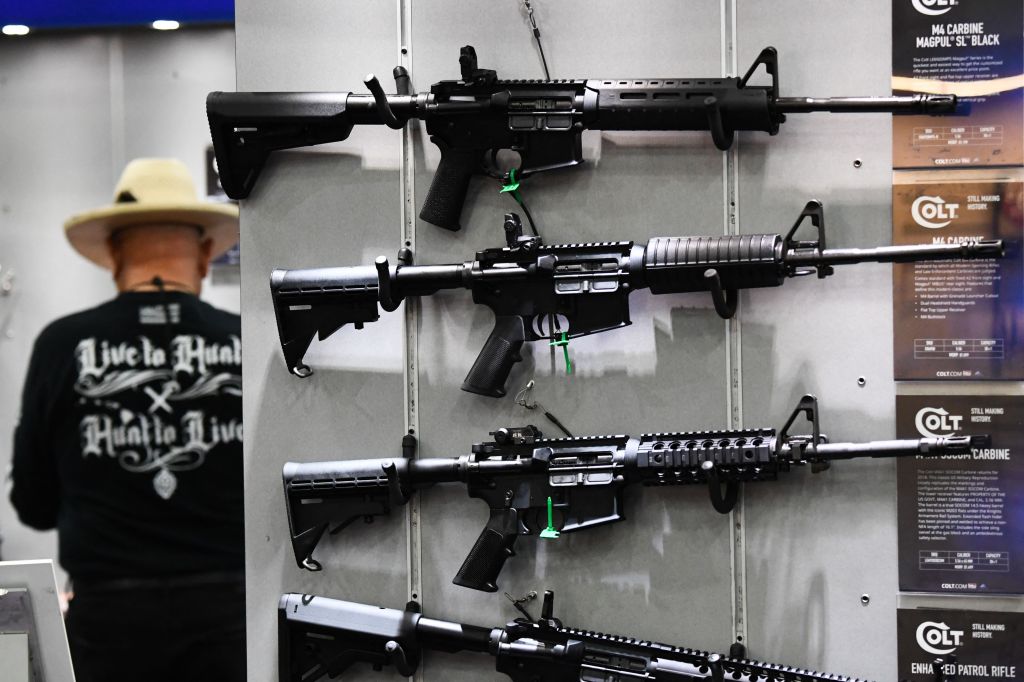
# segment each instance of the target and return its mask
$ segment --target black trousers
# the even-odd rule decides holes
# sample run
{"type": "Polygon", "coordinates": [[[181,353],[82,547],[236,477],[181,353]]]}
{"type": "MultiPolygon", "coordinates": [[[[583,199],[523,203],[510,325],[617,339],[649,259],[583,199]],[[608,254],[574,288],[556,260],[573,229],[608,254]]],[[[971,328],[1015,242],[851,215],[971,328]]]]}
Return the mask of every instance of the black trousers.
{"type": "Polygon", "coordinates": [[[66,625],[77,682],[245,682],[245,616],[244,583],[236,581],[183,585],[172,582],[147,581],[129,585],[119,584],[75,585],[74,597],[69,604],[66,625]]]}

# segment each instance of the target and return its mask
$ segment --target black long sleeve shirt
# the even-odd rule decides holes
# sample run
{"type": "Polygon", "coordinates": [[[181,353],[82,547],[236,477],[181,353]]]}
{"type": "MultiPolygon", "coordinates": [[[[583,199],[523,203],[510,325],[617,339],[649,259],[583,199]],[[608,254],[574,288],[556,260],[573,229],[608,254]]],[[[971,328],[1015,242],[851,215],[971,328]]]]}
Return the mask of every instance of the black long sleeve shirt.
{"type": "Polygon", "coordinates": [[[42,332],[35,343],[23,392],[21,417],[15,431],[11,500],[23,523],[38,529],[58,528],[60,561],[72,578],[96,580],[166,576],[243,569],[242,437],[240,319],[182,292],[132,292],[89,310],[57,320],[42,332]]]}

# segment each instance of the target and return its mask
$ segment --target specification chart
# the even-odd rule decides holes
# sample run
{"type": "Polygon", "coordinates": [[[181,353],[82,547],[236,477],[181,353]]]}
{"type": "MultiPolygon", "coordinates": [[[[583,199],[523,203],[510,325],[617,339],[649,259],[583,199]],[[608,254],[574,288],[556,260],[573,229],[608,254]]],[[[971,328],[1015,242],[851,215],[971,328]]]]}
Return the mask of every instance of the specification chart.
{"type": "Polygon", "coordinates": [[[1009,552],[967,551],[919,551],[919,570],[953,570],[962,571],[1009,572],[1009,552]]]}
{"type": "Polygon", "coordinates": [[[942,359],[946,358],[969,359],[1004,359],[1004,339],[990,339],[914,339],[914,359],[942,359]]]}
{"type": "Polygon", "coordinates": [[[1003,141],[1003,125],[976,125],[974,126],[920,127],[913,128],[913,144],[920,147],[939,146],[1001,145],[1003,141]]]}

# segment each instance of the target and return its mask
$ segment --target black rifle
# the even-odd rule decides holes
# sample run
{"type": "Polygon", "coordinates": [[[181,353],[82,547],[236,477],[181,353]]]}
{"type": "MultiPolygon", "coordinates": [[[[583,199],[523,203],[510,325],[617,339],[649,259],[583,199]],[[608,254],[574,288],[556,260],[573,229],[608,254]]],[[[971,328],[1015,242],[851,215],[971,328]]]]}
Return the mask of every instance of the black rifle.
{"type": "Polygon", "coordinates": [[[315,682],[325,677],[336,678],[358,662],[380,670],[387,665],[406,678],[413,675],[421,662],[423,651],[474,652],[494,656],[496,670],[515,682],[629,682],[639,680],[680,682],[696,680],[754,682],[866,682],[855,678],[717,654],[627,637],[564,627],[553,615],[553,594],[549,590],[544,596],[541,618],[535,621],[525,609],[520,609],[525,615],[502,627],[490,628],[422,617],[417,602],[410,602],[404,611],[310,595],[284,594],[279,601],[279,682],[315,682]]]}
{"type": "Polygon", "coordinates": [[[968,243],[826,249],[822,205],[810,201],[788,234],[653,238],[644,245],[626,241],[579,244],[543,245],[539,237],[524,237],[519,219],[514,213],[505,215],[506,247],[478,251],[474,260],[458,264],[413,266],[411,251],[403,248],[394,267],[382,255],[373,266],[275,270],[270,280],[282,349],[289,370],[301,377],[312,373],[301,360],[316,334],[322,340],[348,323],[358,328],[379,318],[378,303],[386,311],[394,311],[404,298],[429,295],[443,289],[470,288],[474,302],[488,306],[496,315],[495,326],[462,385],[463,390],[495,398],[505,395],[505,383],[525,341],[547,340],[562,346],[570,339],[630,325],[629,293],[648,287],[653,294],[709,291],[718,314],[728,319],[736,310],[739,289],[779,286],[791,277],[815,274],[821,279],[832,274],[834,265],[867,262],[901,262],[1002,257],[1003,241],[994,239],[968,243]],[[805,218],[810,218],[818,233],[814,241],[798,241],[795,233],[805,218]]]}
{"type": "Polygon", "coordinates": [[[386,95],[377,79],[369,74],[364,82],[371,94],[306,92],[302,93],[209,93],[207,110],[222,187],[235,200],[248,197],[270,151],[314,145],[347,139],[355,125],[385,125],[400,130],[410,119],[424,119],[430,139],[441,149],[441,161],[420,213],[422,220],[456,231],[471,176],[480,172],[503,178],[497,167],[497,151],[505,149],[516,151],[521,157],[520,178],[543,171],[574,166],[582,162],[582,130],[709,130],[718,149],[729,149],[737,130],[763,131],[775,135],[789,113],[828,112],[889,112],[899,114],[941,114],[955,112],[958,100],[952,95],[832,98],[780,98],[776,48],[766,47],[741,79],[715,76],[704,78],[554,80],[498,80],[495,71],[478,68],[474,48],[465,46],[460,57],[462,79],[435,83],[429,93],[411,94],[408,74],[402,66],[394,69],[397,95],[386,95]],[[761,64],[772,78],[769,86],[753,86],[749,80],[761,64]]]}
{"type": "Polygon", "coordinates": [[[470,497],[484,500],[490,509],[488,521],[453,582],[461,586],[492,592],[497,590],[497,578],[519,535],[549,537],[623,520],[623,489],[630,485],[659,486],[697,484],[707,486],[714,509],[724,514],[732,510],[738,499],[740,482],[772,481],[795,465],[810,465],[814,473],[826,470],[832,461],[865,457],[886,458],[969,454],[972,448],[987,447],[990,438],[984,435],[831,444],[820,432],[815,397],[804,396],[781,430],[761,429],[660,433],[637,436],[614,435],[547,439],[533,426],[493,431],[494,441],[475,444],[470,454],[454,458],[414,459],[415,438],[407,435],[403,441],[403,457],[312,463],[285,463],[283,477],[293,549],[299,567],[320,571],[321,565],[311,555],[325,531],[336,523],[335,533],[359,518],[370,521],[407,502],[416,490],[446,482],[464,483],[470,497]],[[810,421],[810,435],[789,435],[790,428],[801,413],[810,421]]]}

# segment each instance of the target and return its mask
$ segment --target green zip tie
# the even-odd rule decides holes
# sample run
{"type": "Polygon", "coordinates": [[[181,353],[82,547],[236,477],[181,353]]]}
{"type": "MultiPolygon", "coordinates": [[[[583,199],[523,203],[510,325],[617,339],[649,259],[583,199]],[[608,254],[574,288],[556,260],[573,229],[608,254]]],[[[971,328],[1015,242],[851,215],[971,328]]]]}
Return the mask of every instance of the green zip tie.
{"type": "Polygon", "coordinates": [[[522,204],[522,200],[519,193],[520,183],[516,178],[516,169],[512,168],[509,172],[509,179],[507,183],[502,185],[502,187],[499,193],[510,193],[517,203],[522,204]]]}
{"type": "Polygon", "coordinates": [[[562,347],[566,368],[566,374],[573,374],[573,364],[570,358],[568,348],[569,340],[566,332],[561,332],[555,340],[548,343],[550,347],[562,347]]]}
{"type": "Polygon", "coordinates": [[[553,526],[553,502],[552,497],[548,496],[547,499],[547,507],[548,527],[540,532],[540,537],[547,539],[557,539],[560,535],[559,531],[553,526]]]}

